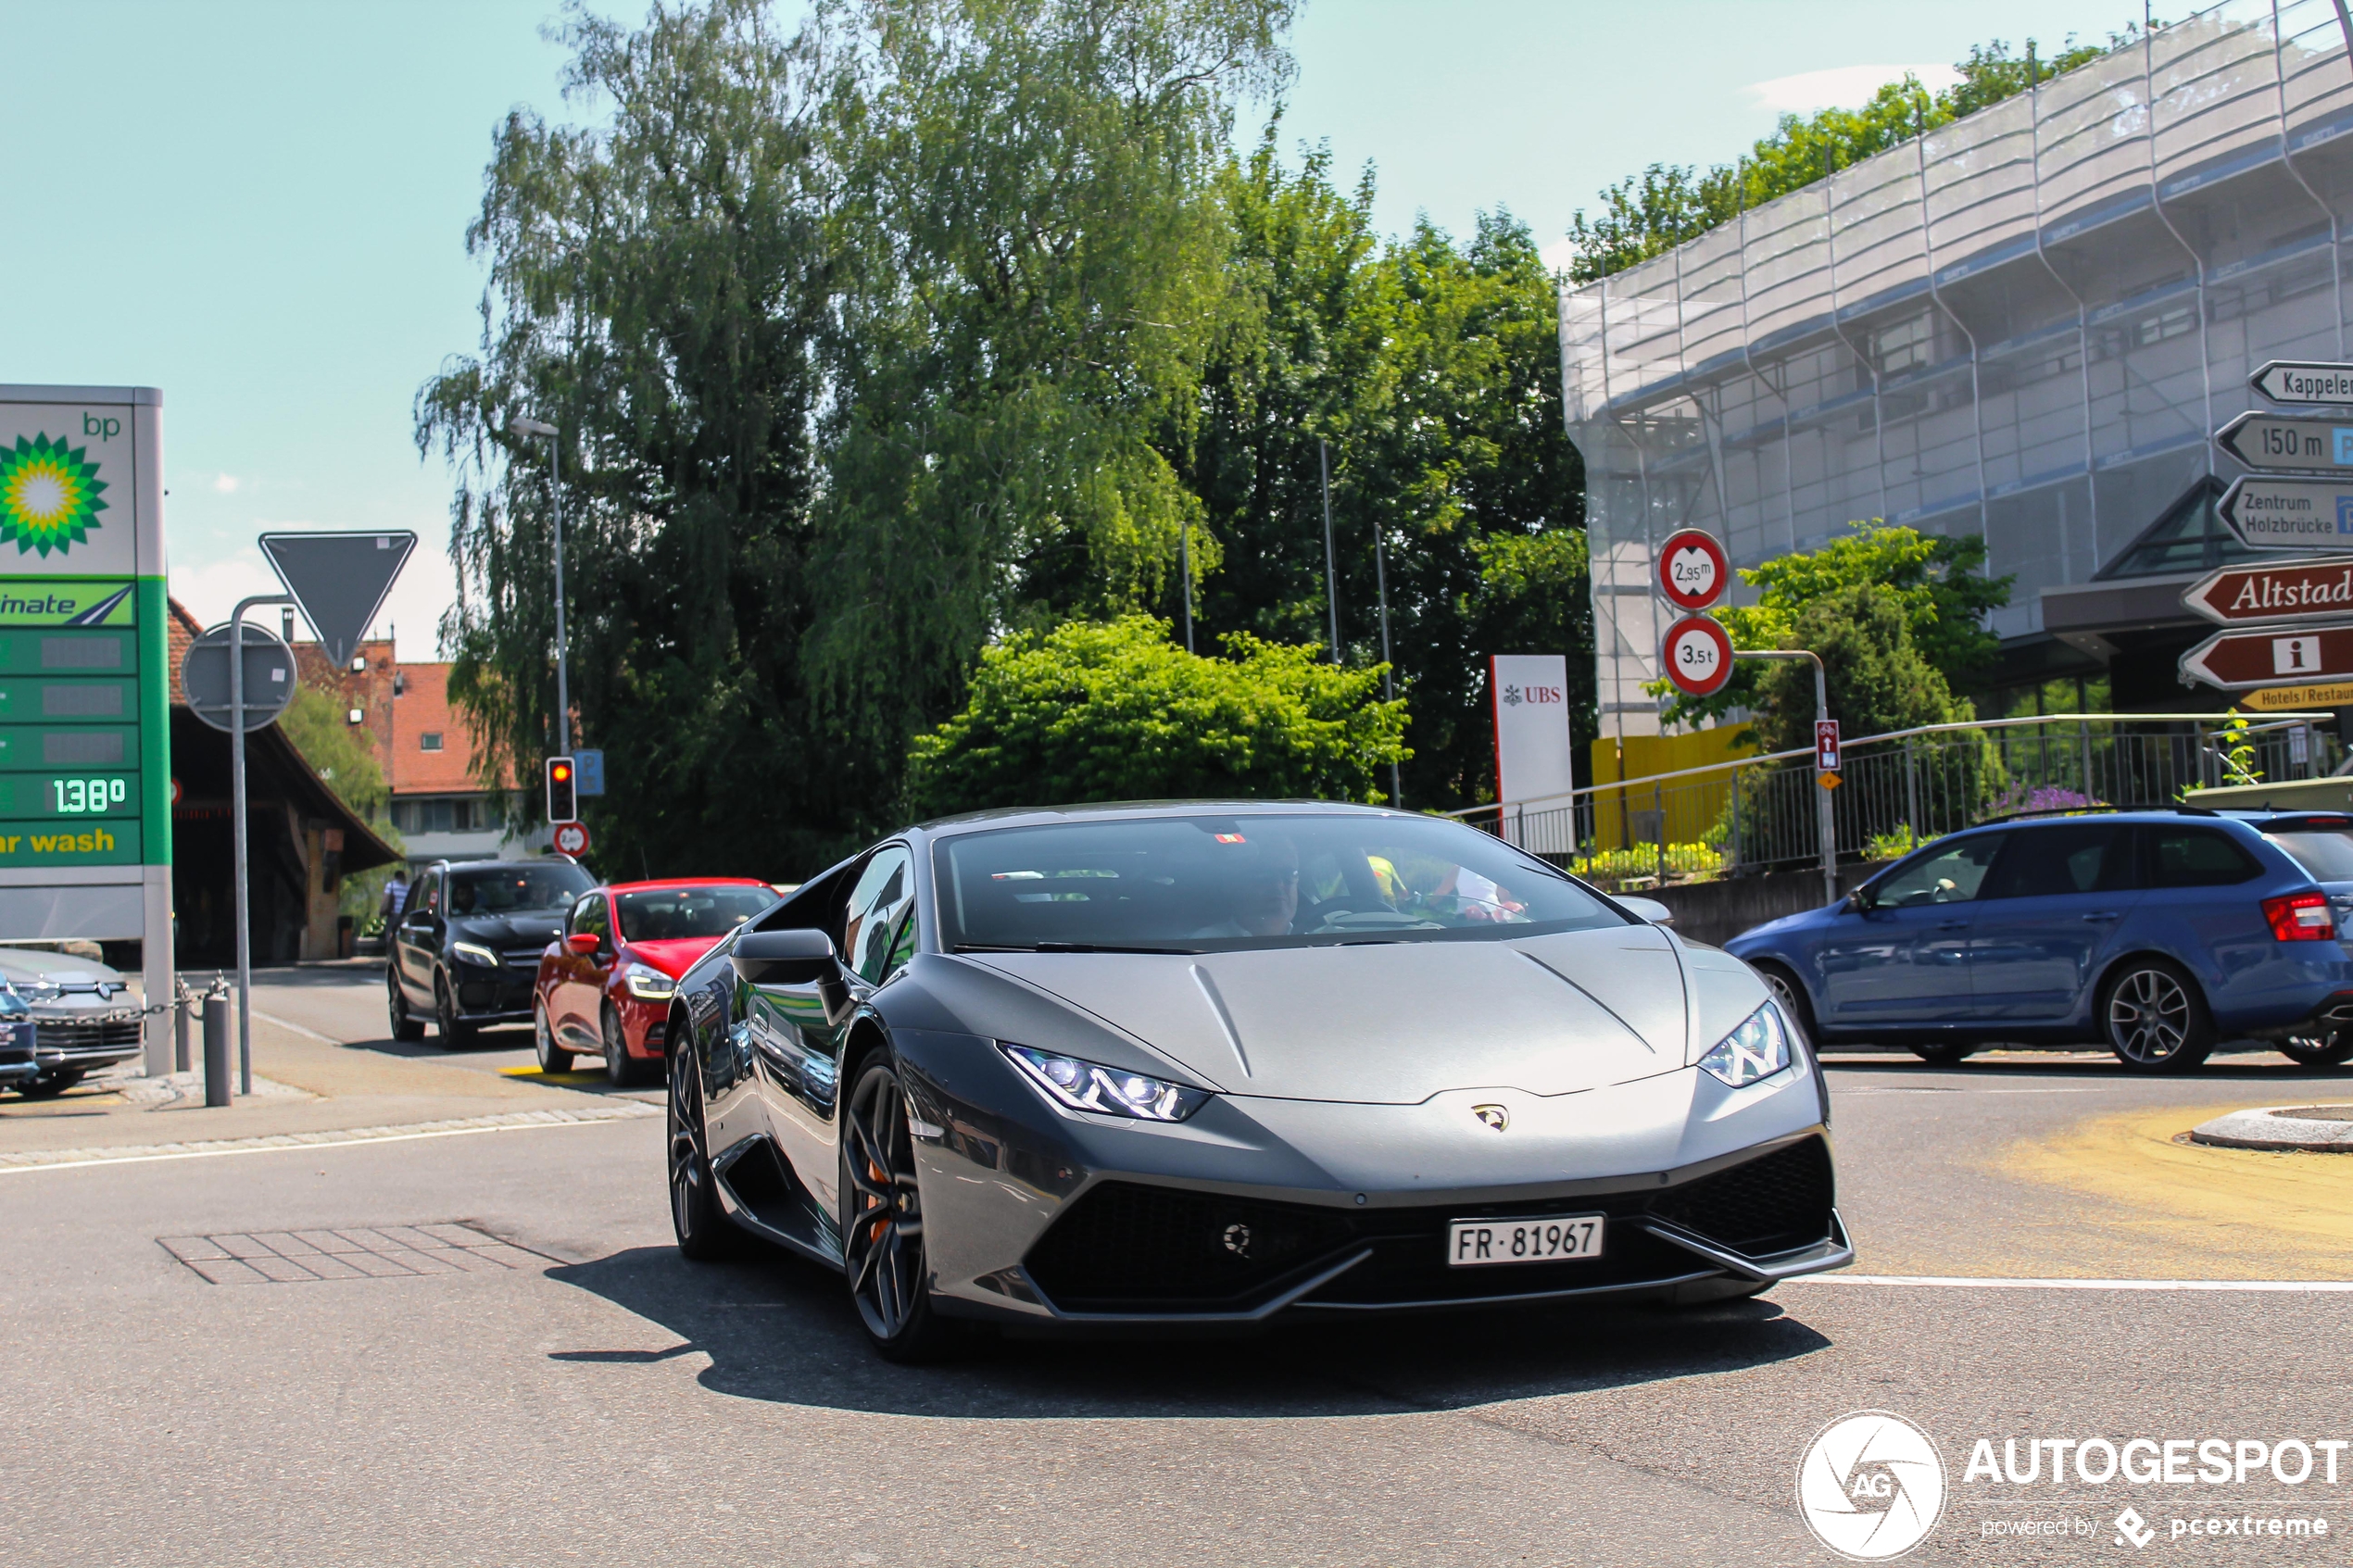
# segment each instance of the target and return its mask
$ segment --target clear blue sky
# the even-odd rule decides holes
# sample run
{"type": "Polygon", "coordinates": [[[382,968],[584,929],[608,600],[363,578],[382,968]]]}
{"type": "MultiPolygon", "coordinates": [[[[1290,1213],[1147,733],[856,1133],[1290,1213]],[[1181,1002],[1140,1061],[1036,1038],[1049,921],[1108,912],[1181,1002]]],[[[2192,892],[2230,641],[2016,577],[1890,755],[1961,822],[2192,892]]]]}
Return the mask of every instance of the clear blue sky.
{"type": "MultiPolygon", "coordinates": [[[[412,527],[425,537],[389,608],[405,659],[432,658],[432,626],[452,593],[446,556],[448,476],[415,453],[409,413],[415,390],[446,356],[475,346],[483,274],[462,247],[495,125],[513,105],[561,118],[560,49],[540,36],[549,0],[410,0],[371,6],[241,0],[83,0],[70,6],[0,0],[0,35],[12,41],[0,120],[16,215],[0,253],[0,382],[157,385],[164,388],[169,533],[175,589],[205,621],[223,618],[237,593],[273,590],[251,539],[271,527],[412,527]]],[[[1549,243],[1600,187],[1652,161],[1724,161],[1771,128],[1777,107],[1857,101],[1902,66],[1949,63],[1984,39],[2100,37],[2136,13],[2116,0],[1315,0],[1293,34],[1299,70],[1283,121],[1285,147],[1328,140],[1340,172],[1378,166],[1380,227],[1402,232],[1421,213],[1460,232],[1481,208],[1507,205],[1549,243]]]]}

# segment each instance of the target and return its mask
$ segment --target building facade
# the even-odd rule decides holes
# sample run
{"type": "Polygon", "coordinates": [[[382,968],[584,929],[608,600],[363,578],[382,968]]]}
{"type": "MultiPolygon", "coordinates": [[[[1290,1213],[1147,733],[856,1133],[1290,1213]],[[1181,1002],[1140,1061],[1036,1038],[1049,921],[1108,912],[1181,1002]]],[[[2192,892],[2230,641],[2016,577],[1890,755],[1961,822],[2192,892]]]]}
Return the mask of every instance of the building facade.
{"type": "Polygon", "coordinates": [[[2015,577],[2010,605],[1992,621],[2004,644],[2002,682],[2021,688],[2071,676],[2105,680],[2118,712],[2220,707],[2221,694],[2181,687],[2173,661],[2201,633],[2178,602],[2183,583],[2243,551],[2213,518],[2212,500],[2239,470],[2210,445],[2209,433],[2254,402],[2246,376],[2270,358],[2341,359],[2347,351],[2346,246],[2353,232],[2353,64],[2334,0],[2234,0],[2189,18],[2021,94],[1846,169],[1610,279],[1562,291],[1561,332],[1567,418],[1587,466],[1601,730],[1605,738],[1659,734],[1659,638],[1675,616],[1652,582],[1655,545],[1681,526],[1714,532],[1740,567],[1819,546],[1855,521],[1878,518],[1942,534],[1983,536],[1991,573],[2015,577]]]}
{"type": "Polygon", "coordinates": [[[409,663],[396,666],[396,695],[391,699],[385,771],[391,790],[393,825],[403,838],[410,863],[488,859],[529,853],[529,847],[508,832],[511,788],[479,777],[476,737],[466,718],[448,699],[447,663],[409,663]]]}

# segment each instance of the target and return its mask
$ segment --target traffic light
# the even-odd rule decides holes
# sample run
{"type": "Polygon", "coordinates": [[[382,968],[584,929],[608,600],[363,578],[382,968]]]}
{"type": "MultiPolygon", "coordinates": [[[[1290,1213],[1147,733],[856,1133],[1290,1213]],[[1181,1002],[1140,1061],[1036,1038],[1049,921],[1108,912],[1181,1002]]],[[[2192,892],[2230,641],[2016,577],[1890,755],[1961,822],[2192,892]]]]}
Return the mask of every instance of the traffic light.
{"type": "Polygon", "coordinates": [[[547,820],[551,823],[560,823],[577,820],[574,761],[569,755],[546,759],[547,820]]]}

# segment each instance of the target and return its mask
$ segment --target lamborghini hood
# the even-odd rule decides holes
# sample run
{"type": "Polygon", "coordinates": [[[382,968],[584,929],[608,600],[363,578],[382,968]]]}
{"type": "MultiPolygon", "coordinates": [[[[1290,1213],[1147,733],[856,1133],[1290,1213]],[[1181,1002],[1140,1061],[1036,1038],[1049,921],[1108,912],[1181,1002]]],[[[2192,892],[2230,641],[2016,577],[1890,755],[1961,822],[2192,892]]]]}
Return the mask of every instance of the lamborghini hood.
{"type": "Polygon", "coordinates": [[[1399,943],[1192,955],[974,954],[978,961],[1097,1017],[1231,1094],[1292,1099],[1414,1105],[1451,1090],[1505,1087],[1548,1097],[1637,1080],[1685,1067],[1695,1031],[1727,1018],[1709,1043],[1763,1000],[1763,986],[1734,960],[1694,972],[1693,953],[1654,926],[1628,926],[1511,940],[1399,943]]]}

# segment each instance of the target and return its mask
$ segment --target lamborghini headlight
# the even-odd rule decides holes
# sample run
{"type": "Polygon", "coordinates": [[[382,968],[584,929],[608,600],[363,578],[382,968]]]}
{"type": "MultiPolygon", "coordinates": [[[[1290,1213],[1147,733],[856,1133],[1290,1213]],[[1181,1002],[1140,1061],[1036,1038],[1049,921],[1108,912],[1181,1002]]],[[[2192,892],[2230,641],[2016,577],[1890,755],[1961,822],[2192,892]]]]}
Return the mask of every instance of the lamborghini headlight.
{"type": "Polygon", "coordinates": [[[642,962],[632,962],[623,970],[623,979],[629,994],[640,1001],[659,1001],[670,999],[674,994],[675,983],[672,977],[642,962]]]}
{"type": "Polygon", "coordinates": [[[1015,1067],[1054,1102],[1068,1109],[1161,1122],[1181,1122],[1212,1097],[1208,1092],[1026,1047],[1000,1043],[1000,1048],[1015,1067]]]}
{"type": "Polygon", "coordinates": [[[454,957],[467,963],[481,967],[494,969],[500,967],[499,954],[485,947],[467,941],[458,941],[451,944],[450,951],[454,957]]]}
{"type": "Polygon", "coordinates": [[[1731,1087],[1738,1088],[1770,1076],[1792,1066],[1793,1054],[1789,1032],[1775,1005],[1768,1000],[1704,1056],[1698,1065],[1731,1087]]]}

